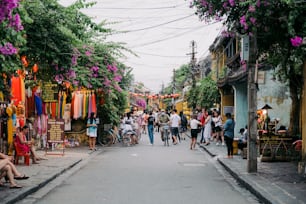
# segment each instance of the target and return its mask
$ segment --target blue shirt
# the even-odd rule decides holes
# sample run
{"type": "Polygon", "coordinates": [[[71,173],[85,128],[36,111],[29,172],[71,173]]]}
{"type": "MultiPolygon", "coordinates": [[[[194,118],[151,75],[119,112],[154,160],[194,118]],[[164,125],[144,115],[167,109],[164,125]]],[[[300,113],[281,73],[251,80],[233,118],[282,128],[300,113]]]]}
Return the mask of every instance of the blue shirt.
{"type": "Polygon", "coordinates": [[[234,133],[235,123],[233,119],[227,119],[224,125],[224,136],[231,138],[234,138],[234,133]]]}

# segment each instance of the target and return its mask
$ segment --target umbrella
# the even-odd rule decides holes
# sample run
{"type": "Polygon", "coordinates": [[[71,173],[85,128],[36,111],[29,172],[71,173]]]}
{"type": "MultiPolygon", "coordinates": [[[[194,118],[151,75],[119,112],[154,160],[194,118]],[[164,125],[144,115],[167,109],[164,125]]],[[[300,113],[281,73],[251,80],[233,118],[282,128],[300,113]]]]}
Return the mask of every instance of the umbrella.
{"type": "Polygon", "coordinates": [[[260,109],[267,109],[265,110],[272,109],[272,107],[267,104],[266,104],[260,109]]]}

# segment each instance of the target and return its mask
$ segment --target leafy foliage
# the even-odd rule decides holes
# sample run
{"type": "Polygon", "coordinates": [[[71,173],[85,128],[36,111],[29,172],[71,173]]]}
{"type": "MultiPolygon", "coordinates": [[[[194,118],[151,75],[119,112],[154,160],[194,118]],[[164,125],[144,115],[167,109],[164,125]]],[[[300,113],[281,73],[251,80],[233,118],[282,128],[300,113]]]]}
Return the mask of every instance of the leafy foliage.
{"type": "Polygon", "coordinates": [[[216,102],[220,100],[220,95],[215,81],[209,76],[200,81],[200,85],[195,87],[196,88],[191,89],[187,96],[187,102],[194,108],[198,106],[201,107],[209,107],[207,108],[213,107],[216,102]]]}
{"type": "Polygon", "coordinates": [[[302,39],[306,37],[306,5],[304,1],[288,0],[221,0],[193,0],[191,6],[195,8],[197,14],[203,20],[220,20],[225,18],[224,22],[227,26],[228,30],[223,33],[228,34],[248,35],[255,38],[257,42],[257,59],[264,56],[265,63],[270,64],[275,67],[279,67],[277,74],[282,82],[288,82],[292,101],[292,107],[290,115],[290,123],[289,132],[296,128],[299,124],[298,118],[299,112],[300,96],[302,93],[302,83],[303,85],[302,74],[303,66],[306,62],[306,49],[302,39]]]}

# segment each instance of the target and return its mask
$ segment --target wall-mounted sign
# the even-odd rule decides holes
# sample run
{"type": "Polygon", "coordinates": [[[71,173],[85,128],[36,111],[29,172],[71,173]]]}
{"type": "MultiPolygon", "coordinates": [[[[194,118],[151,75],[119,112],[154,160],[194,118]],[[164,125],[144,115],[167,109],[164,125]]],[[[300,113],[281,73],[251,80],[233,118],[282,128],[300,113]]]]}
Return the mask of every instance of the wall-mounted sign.
{"type": "Polygon", "coordinates": [[[250,47],[249,42],[249,36],[243,36],[241,39],[241,59],[244,60],[248,61],[249,59],[249,51],[250,47]]]}

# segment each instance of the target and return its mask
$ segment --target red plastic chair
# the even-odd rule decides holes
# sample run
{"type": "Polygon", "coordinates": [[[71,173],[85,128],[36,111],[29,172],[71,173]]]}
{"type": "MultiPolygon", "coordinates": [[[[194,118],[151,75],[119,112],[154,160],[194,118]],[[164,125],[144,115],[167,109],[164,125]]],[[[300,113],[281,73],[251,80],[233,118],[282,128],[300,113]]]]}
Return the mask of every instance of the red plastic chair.
{"type": "Polygon", "coordinates": [[[30,154],[28,153],[26,153],[22,151],[18,148],[18,146],[16,142],[14,142],[15,152],[15,164],[18,165],[19,161],[19,157],[24,157],[24,162],[28,167],[30,164],[30,154]]]}

